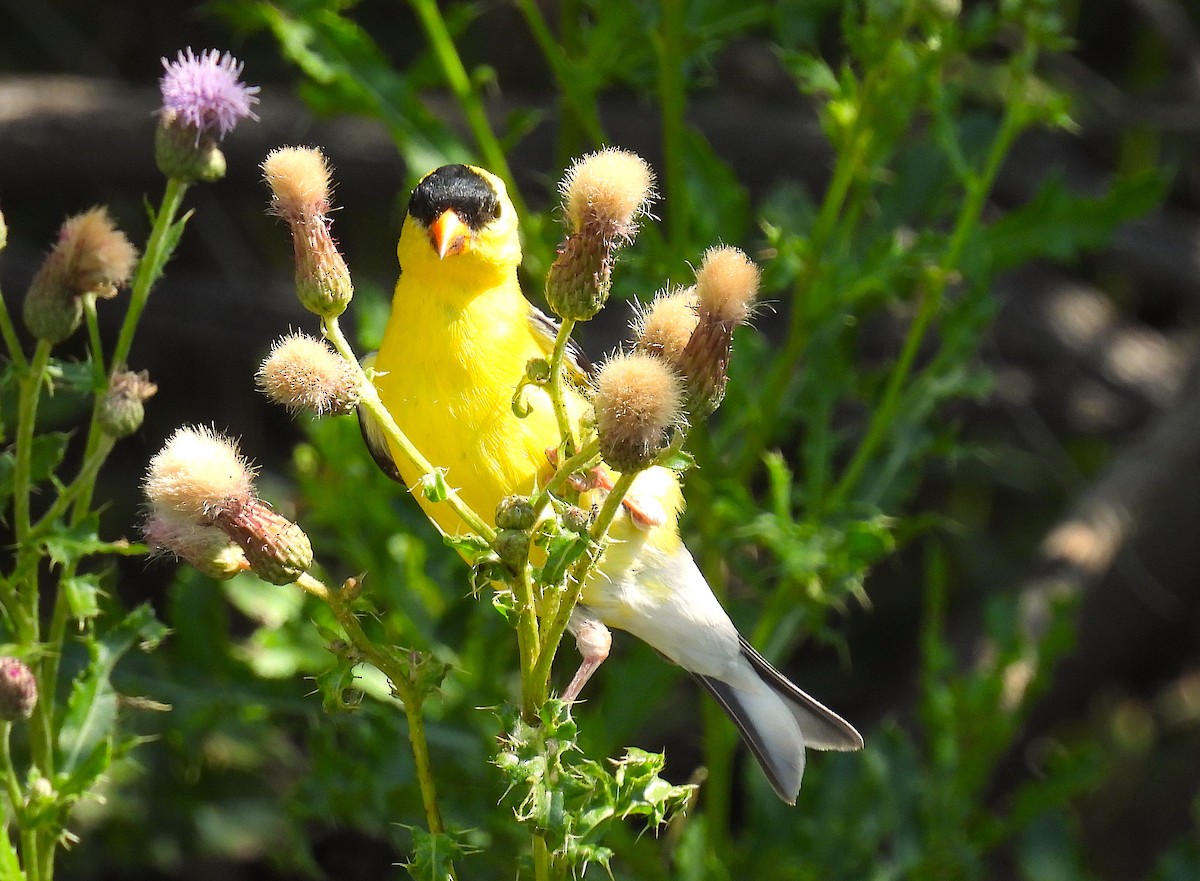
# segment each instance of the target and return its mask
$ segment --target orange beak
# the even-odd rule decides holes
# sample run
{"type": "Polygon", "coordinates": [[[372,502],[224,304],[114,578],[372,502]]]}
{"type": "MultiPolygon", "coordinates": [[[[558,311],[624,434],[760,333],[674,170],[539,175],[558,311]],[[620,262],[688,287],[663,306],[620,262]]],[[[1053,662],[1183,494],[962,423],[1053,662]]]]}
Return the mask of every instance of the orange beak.
{"type": "Polygon", "coordinates": [[[462,253],[469,243],[471,236],[471,231],[454,210],[448,209],[434,220],[429,230],[430,242],[441,260],[448,256],[462,253]]]}

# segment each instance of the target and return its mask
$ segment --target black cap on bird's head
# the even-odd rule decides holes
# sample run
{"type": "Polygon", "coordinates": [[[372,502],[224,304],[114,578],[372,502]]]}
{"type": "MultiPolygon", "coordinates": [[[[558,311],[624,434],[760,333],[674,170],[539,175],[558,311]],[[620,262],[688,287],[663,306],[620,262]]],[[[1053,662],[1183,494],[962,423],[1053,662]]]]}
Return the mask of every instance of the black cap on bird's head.
{"type": "Polygon", "coordinates": [[[490,175],[470,166],[456,164],[443,166],[425,176],[413,190],[407,213],[428,232],[431,244],[441,259],[463,252],[468,246],[472,238],[501,216],[504,199],[490,175]]]}

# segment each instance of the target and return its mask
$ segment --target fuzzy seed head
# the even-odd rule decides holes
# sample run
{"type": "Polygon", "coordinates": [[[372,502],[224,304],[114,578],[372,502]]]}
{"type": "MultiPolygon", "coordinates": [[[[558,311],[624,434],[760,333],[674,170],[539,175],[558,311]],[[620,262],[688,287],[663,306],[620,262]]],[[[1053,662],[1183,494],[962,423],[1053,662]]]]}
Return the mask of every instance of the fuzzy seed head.
{"type": "Polygon", "coordinates": [[[205,575],[216,580],[224,580],[249,568],[244,552],[219,529],[204,522],[180,517],[168,511],[159,511],[151,514],[143,525],[143,535],[155,554],[163,555],[169,554],[192,565],[205,575]]]}
{"type": "Polygon", "coordinates": [[[597,431],[602,455],[607,462],[619,471],[630,471],[646,467],[668,442],[670,431],[682,422],[682,383],[673,369],[661,359],[643,352],[616,355],[607,361],[597,376],[594,403],[597,431]]]}
{"type": "Polygon", "coordinates": [[[271,152],[262,164],[264,178],[272,192],[270,211],[292,222],[306,216],[328,213],[330,206],[330,192],[331,172],[325,157],[318,149],[295,147],[282,147],[271,152]]]}
{"type": "Polygon", "coordinates": [[[267,397],[294,412],[312,412],[319,416],[348,414],[354,411],[359,397],[357,373],[354,367],[322,341],[302,333],[295,333],[278,340],[256,374],[257,385],[267,397]]]}
{"type": "Polygon", "coordinates": [[[654,174],[646,161],[632,152],[613,148],[607,148],[577,160],[568,171],[560,185],[564,209],[572,232],[578,233],[593,229],[611,246],[632,240],[636,232],[636,220],[646,212],[654,196],[654,174]]]}
{"type": "Polygon", "coordinates": [[[128,283],[138,258],[138,251],[118,228],[105,207],[99,206],[67,220],[61,228],[56,250],[61,251],[68,267],[66,284],[80,295],[101,288],[118,288],[128,283]]]}
{"type": "Polygon", "coordinates": [[[185,427],[177,430],[150,463],[142,486],[153,511],[168,511],[181,517],[211,522],[221,511],[239,508],[249,504],[254,498],[253,477],[249,466],[232,440],[206,427],[185,427]]]}
{"type": "Polygon", "coordinates": [[[717,322],[730,329],[748,319],[751,314],[760,283],[760,269],[741,250],[731,246],[716,246],[705,252],[700,268],[696,272],[696,291],[701,315],[717,322]]]}
{"type": "Polygon", "coordinates": [[[264,178],[273,192],[269,211],[285,219],[290,227],[294,250],[296,291],[301,304],[311,312],[325,318],[336,317],[346,310],[353,297],[353,286],[348,267],[332,236],[330,210],[331,171],[324,156],[316,149],[287,147],[272,152],[263,163],[264,178]]]}
{"type": "Polygon", "coordinates": [[[657,356],[676,367],[680,364],[682,355],[698,323],[697,308],[698,299],[694,287],[670,289],[660,292],[649,306],[639,315],[634,327],[638,350],[657,356]]]}

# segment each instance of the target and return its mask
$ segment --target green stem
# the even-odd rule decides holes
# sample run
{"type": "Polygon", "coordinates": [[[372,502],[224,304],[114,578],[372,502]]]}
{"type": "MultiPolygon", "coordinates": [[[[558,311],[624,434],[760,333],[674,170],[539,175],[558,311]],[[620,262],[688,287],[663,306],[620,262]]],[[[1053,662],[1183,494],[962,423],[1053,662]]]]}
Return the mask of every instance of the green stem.
{"type": "Polygon", "coordinates": [[[517,608],[517,629],[522,689],[522,711],[526,721],[533,725],[536,720],[538,709],[546,700],[547,694],[533,674],[540,654],[540,638],[533,586],[530,577],[530,568],[527,563],[514,581],[514,592],[517,608]]]}
{"type": "Polygon", "coordinates": [[[492,171],[505,180],[509,190],[509,195],[519,218],[526,215],[525,207],[521,200],[503,147],[493,131],[478,93],[462,60],[436,0],[408,0],[416,13],[446,81],[463,111],[470,129],[485,162],[492,171]]]}
{"type": "Polygon", "coordinates": [[[986,199],[1005,157],[1024,125],[1024,107],[1015,102],[1007,105],[1000,128],[990,147],[981,171],[968,181],[964,203],[938,267],[921,293],[916,315],[906,335],[901,352],[889,375],[881,401],[872,414],[867,430],[840,479],[822,505],[825,510],[832,510],[844,502],[857,484],[869,462],[891,431],[902,402],[902,395],[917,355],[930,325],[940,310],[948,281],[960,261],[971,234],[978,225],[986,199]]]}
{"type": "Polygon", "coordinates": [[[136,330],[153,285],[160,275],[173,247],[170,233],[188,187],[187,182],[174,178],[168,178],[162,200],[147,241],[145,252],[138,265],[131,287],[130,303],[124,319],[110,363],[113,370],[120,369],[128,357],[136,330]]]}
{"type": "Polygon", "coordinates": [[[533,838],[533,853],[535,877],[535,881],[551,881],[553,861],[545,837],[535,834],[533,838]]]}
{"type": "Polygon", "coordinates": [[[18,827],[23,827],[25,822],[25,813],[24,802],[11,752],[10,738],[12,723],[4,720],[0,725],[0,772],[3,776],[7,792],[18,827]]]}
{"type": "Polygon", "coordinates": [[[36,831],[31,829],[22,829],[20,834],[22,846],[21,848],[22,860],[25,876],[25,881],[44,881],[42,870],[42,863],[39,838],[36,831]]]}
{"type": "MultiPolygon", "coordinates": [[[[408,460],[415,470],[423,474],[431,474],[435,469],[399,427],[379,397],[374,384],[361,368],[351,346],[345,337],[336,318],[326,318],[323,322],[324,334],[334,347],[357,371],[360,394],[359,406],[367,411],[376,421],[396,447],[408,460]]],[[[446,502],[470,530],[490,543],[495,537],[495,531],[483,518],[467,505],[453,488],[447,488],[446,502]]]]}
{"type": "Polygon", "coordinates": [[[0,331],[12,362],[19,371],[24,369],[27,363],[16,332],[7,304],[0,293],[0,331]]]}
{"type": "Polygon", "coordinates": [[[574,456],[576,451],[574,435],[566,402],[565,390],[564,363],[566,352],[575,321],[569,318],[563,318],[558,330],[550,362],[551,371],[548,391],[558,426],[560,437],[560,448],[564,458],[568,459],[574,456]]]}
{"type": "Polygon", "coordinates": [[[599,458],[599,440],[593,439],[587,443],[573,456],[569,458],[560,465],[551,479],[532,500],[532,506],[535,512],[539,513],[549,501],[552,495],[558,492],[571,476],[596,463],[599,458]]]}
{"type": "Polygon", "coordinates": [[[42,387],[46,380],[46,371],[50,357],[51,343],[39,339],[27,371],[21,376],[18,406],[13,486],[14,530],[18,545],[23,545],[28,539],[31,528],[30,508],[31,492],[32,445],[34,440],[37,407],[42,387]]]}
{"type": "Polygon", "coordinates": [[[574,566],[568,580],[569,592],[560,605],[548,628],[544,628],[539,654],[533,673],[535,685],[539,692],[548,694],[552,662],[565,632],[572,612],[579,601],[584,587],[602,554],[609,529],[619,510],[624,498],[639,472],[621,474],[608,495],[592,527],[590,548],[574,566]]]}
{"type": "Polygon", "coordinates": [[[429,831],[433,834],[443,834],[445,830],[439,807],[422,712],[423,697],[409,679],[407,669],[392,656],[377,647],[362,629],[354,613],[344,601],[338,590],[329,588],[311,575],[305,574],[296,583],[300,588],[325,600],[349,639],[367,661],[383,673],[388,679],[401,702],[406,716],[415,769],[429,831]]]}
{"type": "Polygon", "coordinates": [[[96,298],[94,293],[89,293],[84,295],[82,299],[92,364],[93,380],[93,391],[98,397],[106,390],[107,380],[96,306],[96,298]]]}
{"type": "Polygon", "coordinates": [[[690,216],[687,195],[684,150],[686,98],[684,43],[685,39],[686,11],[684,0],[662,0],[660,28],[655,41],[658,58],[658,77],[662,122],[665,194],[669,210],[667,227],[668,241],[673,255],[678,258],[684,255],[689,244],[688,220],[690,216]]]}
{"type": "Polygon", "coordinates": [[[607,140],[598,115],[595,95],[586,76],[582,76],[564,47],[575,46],[577,31],[574,21],[579,17],[574,2],[560,4],[560,19],[562,23],[563,39],[561,44],[555,37],[536,0],[517,0],[517,5],[555,78],[561,106],[569,110],[563,114],[559,143],[559,162],[566,163],[577,151],[572,145],[572,123],[582,129],[592,146],[599,147],[607,140]]]}

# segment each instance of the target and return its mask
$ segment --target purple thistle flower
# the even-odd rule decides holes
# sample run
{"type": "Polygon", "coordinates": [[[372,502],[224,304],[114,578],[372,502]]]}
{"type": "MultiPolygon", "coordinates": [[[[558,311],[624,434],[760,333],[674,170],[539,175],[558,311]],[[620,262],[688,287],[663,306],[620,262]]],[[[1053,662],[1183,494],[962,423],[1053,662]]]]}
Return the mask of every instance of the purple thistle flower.
{"type": "Polygon", "coordinates": [[[176,61],[161,60],[166,72],[160,81],[163,104],[162,112],[165,117],[176,119],[195,128],[198,136],[214,133],[219,141],[231,131],[242,118],[258,119],[250,107],[258,102],[259,87],[244,85],[239,79],[244,66],[230,54],[211,49],[196,56],[190,47],[179,53],[176,61]]]}

